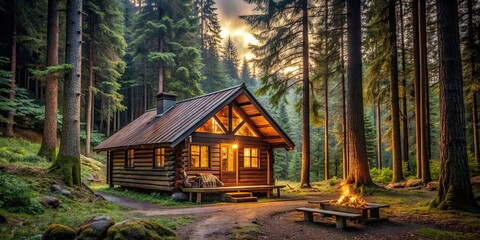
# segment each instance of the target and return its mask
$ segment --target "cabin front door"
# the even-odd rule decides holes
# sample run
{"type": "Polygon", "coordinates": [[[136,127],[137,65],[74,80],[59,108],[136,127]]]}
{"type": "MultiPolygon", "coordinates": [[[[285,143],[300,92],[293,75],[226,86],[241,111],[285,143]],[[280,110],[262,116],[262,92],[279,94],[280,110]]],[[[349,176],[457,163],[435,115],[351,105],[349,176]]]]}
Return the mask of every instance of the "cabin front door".
{"type": "Polygon", "coordinates": [[[224,184],[224,186],[237,186],[238,184],[238,170],[237,172],[238,163],[237,158],[238,160],[237,147],[235,144],[221,144],[221,180],[224,184]]]}

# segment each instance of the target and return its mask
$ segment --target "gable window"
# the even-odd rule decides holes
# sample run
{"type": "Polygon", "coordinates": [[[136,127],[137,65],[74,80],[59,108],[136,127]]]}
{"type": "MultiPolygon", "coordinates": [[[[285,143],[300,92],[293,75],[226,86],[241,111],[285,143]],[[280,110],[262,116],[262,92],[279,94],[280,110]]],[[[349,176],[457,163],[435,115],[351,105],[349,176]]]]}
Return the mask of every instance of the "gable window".
{"type": "Polygon", "coordinates": [[[259,168],[259,149],[257,148],[244,148],[244,167],[247,168],[259,168]]]}
{"type": "Polygon", "coordinates": [[[210,148],[209,146],[201,145],[191,145],[190,152],[190,167],[195,168],[209,168],[210,161],[209,157],[210,153],[210,148]]]}
{"type": "Polygon", "coordinates": [[[258,137],[256,133],[254,132],[252,128],[249,124],[245,122],[236,132],[235,135],[239,136],[243,136],[258,137]]]}
{"type": "Polygon", "coordinates": [[[127,149],[126,156],[125,167],[128,168],[133,168],[134,166],[134,149],[129,149],[128,151],[127,149]]]}
{"type": "Polygon", "coordinates": [[[232,124],[231,129],[232,131],[236,129],[242,122],[243,120],[240,116],[240,115],[234,107],[232,107],[232,124]]]}
{"type": "Polygon", "coordinates": [[[220,124],[216,119],[217,118],[213,117],[206,122],[195,131],[198,132],[211,133],[218,134],[224,134],[225,132],[220,124]]]}
{"type": "Polygon", "coordinates": [[[165,161],[165,148],[155,148],[154,159],[154,168],[160,168],[164,167],[165,161]]]}

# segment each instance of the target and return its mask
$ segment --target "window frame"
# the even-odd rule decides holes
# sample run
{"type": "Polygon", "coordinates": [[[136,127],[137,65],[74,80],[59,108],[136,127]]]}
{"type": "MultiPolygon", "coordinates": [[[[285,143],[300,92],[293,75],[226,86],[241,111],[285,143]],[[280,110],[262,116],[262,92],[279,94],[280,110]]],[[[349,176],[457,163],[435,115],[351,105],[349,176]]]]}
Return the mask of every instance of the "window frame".
{"type": "Polygon", "coordinates": [[[189,145],[189,160],[188,164],[189,168],[194,169],[198,169],[202,170],[203,169],[208,170],[206,169],[211,169],[211,147],[209,144],[201,143],[192,143],[190,144],[189,145]],[[202,151],[202,147],[207,147],[208,149],[207,154],[208,152],[208,166],[202,166],[202,157],[201,159],[202,151]],[[199,162],[199,166],[193,166],[192,163],[192,156],[198,156],[199,162]],[[199,146],[199,155],[192,155],[192,147],[195,146],[199,146]]]}
{"type": "Polygon", "coordinates": [[[260,169],[260,163],[261,149],[257,147],[247,147],[243,148],[243,165],[244,169],[260,169]],[[253,161],[251,160],[255,158],[257,159],[257,166],[252,166],[253,161]],[[252,156],[252,150],[255,149],[257,150],[257,156],[252,156]],[[249,152],[249,154],[250,155],[246,156],[245,152],[248,148],[249,152]],[[247,162],[247,158],[250,164],[251,165],[247,166],[244,164],[247,162]]]}
{"type": "Polygon", "coordinates": [[[125,161],[124,168],[127,169],[133,169],[135,165],[135,149],[127,149],[125,152],[125,161]],[[130,154],[131,153],[133,154],[130,154]]]}
{"type": "Polygon", "coordinates": [[[167,148],[163,147],[157,147],[153,149],[153,168],[158,170],[159,169],[161,170],[165,168],[165,158],[166,156],[167,148]],[[161,166],[157,165],[157,157],[160,157],[162,160],[162,164],[161,166]],[[161,150],[160,154],[157,154],[157,149],[163,149],[163,154],[161,150]]]}

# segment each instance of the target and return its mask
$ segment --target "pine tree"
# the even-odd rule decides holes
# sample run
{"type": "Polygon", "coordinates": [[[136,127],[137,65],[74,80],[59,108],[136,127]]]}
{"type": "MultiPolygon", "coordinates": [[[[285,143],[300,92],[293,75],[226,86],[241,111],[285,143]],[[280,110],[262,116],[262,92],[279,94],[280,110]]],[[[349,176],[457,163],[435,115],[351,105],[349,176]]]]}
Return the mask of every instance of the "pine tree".
{"type": "Polygon", "coordinates": [[[463,98],[462,67],[460,52],[460,46],[457,1],[439,0],[437,2],[438,36],[439,40],[440,84],[440,109],[441,135],[440,137],[441,149],[440,155],[441,169],[438,192],[436,199],[432,201],[432,205],[441,209],[465,209],[478,208],[478,204],[475,200],[471,184],[467,159],[465,131],[464,103],[463,98]]]}
{"type": "Polygon", "coordinates": [[[309,50],[310,46],[309,41],[309,1],[305,0],[284,0],[280,1],[248,0],[244,1],[256,4],[256,10],[260,14],[245,16],[240,16],[255,30],[259,32],[253,35],[260,43],[255,46],[251,46],[251,50],[257,57],[252,60],[255,67],[260,68],[263,74],[260,80],[262,85],[257,92],[261,94],[266,94],[273,91],[271,101],[275,106],[286,95],[288,91],[294,88],[302,89],[302,99],[301,103],[302,115],[302,168],[301,187],[310,187],[310,91],[309,50]],[[283,20],[289,18],[287,23],[283,20]]]}
{"type": "Polygon", "coordinates": [[[85,32],[89,34],[87,35],[88,67],[89,71],[88,86],[88,94],[86,98],[87,106],[85,112],[86,120],[86,154],[90,154],[90,137],[93,107],[94,103],[93,98],[93,91],[106,103],[100,107],[100,120],[107,122],[107,136],[109,135],[110,127],[110,123],[114,114],[118,111],[122,111],[126,108],[122,105],[123,97],[119,92],[120,88],[119,80],[124,72],[125,67],[125,63],[122,59],[125,53],[126,45],[124,37],[124,28],[123,5],[120,0],[103,0],[99,1],[85,1],[85,9],[89,12],[86,22],[85,32]],[[94,85],[94,76],[96,83],[94,85]]]}
{"type": "Polygon", "coordinates": [[[222,62],[223,60],[223,65],[225,66],[227,74],[228,74],[231,80],[235,81],[239,79],[238,72],[239,67],[238,50],[233,41],[230,37],[229,37],[224,48],[223,53],[222,62]]]}
{"type": "Polygon", "coordinates": [[[252,76],[248,62],[245,56],[242,63],[241,78],[241,82],[245,84],[249,87],[251,88],[255,88],[257,87],[257,83],[255,79],[252,76]]]}
{"type": "Polygon", "coordinates": [[[133,33],[132,46],[134,48],[133,59],[139,65],[150,63],[157,82],[157,92],[162,92],[165,90],[176,94],[181,98],[185,98],[201,94],[200,84],[204,77],[200,71],[202,66],[200,52],[197,48],[196,36],[197,30],[197,20],[189,15],[192,11],[191,1],[184,1],[176,0],[172,1],[162,0],[148,0],[142,7],[138,17],[133,25],[135,32],[133,33]],[[154,53],[149,49],[155,49],[154,53]]]}
{"type": "MultiPolygon", "coordinates": [[[[11,5],[11,43],[10,47],[11,51],[10,60],[10,87],[9,85],[10,90],[8,94],[10,101],[15,101],[15,87],[16,77],[17,71],[16,73],[17,61],[17,23],[18,19],[17,15],[18,9],[18,3],[13,2],[11,5]]],[[[5,124],[4,135],[6,137],[13,137],[14,133],[13,131],[14,119],[14,110],[8,110],[7,115],[7,120],[5,124]]]]}
{"type": "MultiPolygon", "coordinates": [[[[274,170],[276,178],[284,180],[288,179],[288,172],[291,159],[290,160],[291,153],[284,149],[275,149],[275,161],[274,170]]],[[[276,118],[277,122],[288,135],[291,131],[291,129],[287,111],[286,109],[285,102],[281,102],[278,108],[278,113],[277,111],[276,118]]]]}
{"type": "Polygon", "coordinates": [[[56,160],[50,168],[53,171],[57,172],[62,176],[65,183],[70,186],[74,185],[81,186],[80,147],[80,107],[81,85],[81,59],[82,53],[81,49],[82,45],[82,0],[67,0],[67,41],[68,43],[66,51],[66,63],[71,65],[71,69],[65,78],[64,89],[62,132],[60,148],[58,156],[56,160]]]}

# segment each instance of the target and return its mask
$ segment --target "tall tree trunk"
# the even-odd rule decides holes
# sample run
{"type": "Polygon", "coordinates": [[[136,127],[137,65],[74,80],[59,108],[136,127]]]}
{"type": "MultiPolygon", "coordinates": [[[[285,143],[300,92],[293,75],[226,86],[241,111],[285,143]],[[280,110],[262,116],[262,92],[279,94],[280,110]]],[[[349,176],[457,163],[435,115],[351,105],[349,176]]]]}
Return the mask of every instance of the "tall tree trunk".
{"type": "MultiPolygon", "coordinates": [[[[17,53],[17,8],[16,3],[12,3],[13,10],[11,14],[12,14],[11,19],[11,41],[12,39],[11,48],[11,59],[10,57],[11,63],[10,70],[11,74],[10,79],[10,86],[9,97],[10,101],[14,101],[15,97],[15,89],[16,75],[17,53]]],[[[7,116],[7,123],[5,124],[4,137],[13,137],[14,135],[13,127],[14,123],[14,111],[8,111],[7,116]]]]}
{"type": "Polygon", "coordinates": [[[106,124],[107,122],[106,127],[106,136],[109,137],[110,137],[111,129],[111,121],[112,121],[110,105],[110,98],[107,98],[107,117],[106,124]]]}
{"type": "MultiPolygon", "coordinates": [[[[474,37],[475,30],[473,27],[473,0],[467,0],[468,16],[468,43],[469,51],[471,52],[469,60],[470,64],[470,79],[472,85],[477,81],[475,54],[474,55],[475,50],[475,46],[474,37]]],[[[475,158],[477,165],[478,170],[480,171],[480,153],[478,127],[477,100],[477,90],[473,90],[472,95],[472,124],[474,144],[473,148],[475,158]]]]}
{"type": "Polygon", "coordinates": [[[343,178],[345,181],[347,177],[349,172],[348,169],[349,164],[348,159],[348,142],[346,130],[347,130],[346,111],[346,106],[345,85],[345,77],[344,50],[344,37],[343,26],[341,30],[342,31],[341,38],[341,69],[342,67],[341,76],[341,81],[342,103],[342,126],[343,152],[342,156],[343,164],[343,178]]]}
{"type": "Polygon", "coordinates": [[[460,52],[460,41],[458,25],[458,16],[457,1],[443,0],[437,0],[438,37],[439,41],[439,68],[440,98],[440,167],[441,171],[439,182],[438,194],[432,205],[442,209],[465,209],[478,208],[478,204],[475,200],[470,180],[466,147],[464,108],[463,94],[462,67],[460,52]]]}
{"type": "Polygon", "coordinates": [[[380,171],[382,167],[382,142],[381,123],[381,106],[380,101],[381,100],[377,99],[376,104],[376,109],[377,129],[377,167],[380,171]]]}
{"type": "Polygon", "coordinates": [[[91,147],[90,149],[91,133],[91,116],[93,101],[93,77],[94,79],[93,66],[94,62],[93,57],[94,57],[93,53],[94,41],[95,32],[94,30],[95,26],[94,17],[92,13],[90,16],[90,28],[89,54],[89,78],[87,92],[88,90],[87,97],[87,108],[85,113],[86,117],[86,124],[85,128],[86,134],[85,153],[87,157],[90,157],[91,147]]]}
{"type": "Polygon", "coordinates": [[[402,106],[402,111],[403,113],[401,117],[402,121],[403,139],[402,144],[403,142],[403,154],[402,159],[406,164],[406,168],[407,172],[410,172],[409,153],[409,146],[408,123],[407,101],[406,68],[406,61],[404,31],[404,23],[403,0],[400,0],[400,23],[401,27],[400,31],[401,35],[402,61],[402,80],[403,94],[402,101],[403,99],[402,106]]]}
{"type": "Polygon", "coordinates": [[[421,148],[421,156],[422,174],[422,182],[425,184],[431,181],[429,161],[429,131],[428,112],[429,104],[428,93],[429,89],[428,78],[428,63],[427,58],[426,35],[426,4],[424,0],[419,0],[419,42],[420,76],[420,100],[421,102],[420,107],[421,115],[420,113],[421,141],[422,141],[421,148]]]}
{"type": "Polygon", "coordinates": [[[329,132],[328,127],[329,123],[328,119],[329,115],[328,102],[328,86],[329,72],[328,61],[329,55],[328,57],[329,52],[328,47],[329,36],[328,23],[329,13],[328,4],[328,0],[325,0],[325,53],[326,57],[324,69],[325,84],[324,89],[325,110],[324,123],[324,158],[325,164],[324,163],[325,170],[324,168],[325,175],[324,173],[325,180],[329,180],[329,147],[328,149],[329,143],[329,132]]]}
{"type": "Polygon", "coordinates": [[[415,128],[416,150],[416,175],[418,179],[422,178],[422,157],[421,122],[421,113],[420,82],[420,76],[419,37],[419,26],[418,13],[419,9],[418,4],[418,0],[412,0],[412,20],[413,30],[414,62],[414,83],[415,105],[415,128]]]}
{"type": "Polygon", "coordinates": [[[362,185],[374,185],[369,172],[368,160],[366,146],[364,123],[363,97],[362,86],[362,68],[361,45],[361,5],[360,1],[354,0],[347,0],[348,51],[348,76],[347,113],[348,121],[347,130],[349,142],[349,150],[350,172],[347,181],[348,184],[354,184],[355,189],[362,185]]]}
{"type": "Polygon", "coordinates": [[[80,148],[80,107],[81,85],[81,54],[82,32],[82,0],[67,0],[67,36],[66,63],[71,65],[72,69],[66,75],[64,87],[63,116],[61,141],[59,154],[51,169],[62,176],[65,183],[70,186],[75,185],[81,187],[80,148]]]}
{"type": "Polygon", "coordinates": [[[148,100],[147,83],[147,62],[145,58],[145,62],[143,68],[143,97],[144,111],[145,113],[148,109],[148,100]]]}
{"type": "Polygon", "coordinates": [[[300,185],[304,188],[311,188],[310,181],[310,120],[309,101],[310,97],[309,90],[309,47],[308,24],[308,0],[302,0],[302,17],[303,59],[303,71],[302,80],[303,84],[302,99],[303,99],[302,106],[303,113],[302,124],[302,168],[301,181],[300,185]]]}
{"type": "MultiPolygon", "coordinates": [[[[158,67],[158,94],[162,93],[164,90],[164,66],[162,62],[159,62],[158,67]]],[[[158,46],[158,52],[161,53],[164,51],[164,37],[161,31],[159,31],[158,46]]],[[[159,15],[159,21],[162,19],[163,15],[161,9],[158,9],[159,15]]]]}
{"type": "MultiPolygon", "coordinates": [[[[57,114],[58,106],[57,102],[58,94],[58,81],[57,83],[58,73],[48,74],[46,78],[46,85],[45,114],[42,144],[38,154],[39,156],[43,156],[50,162],[54,162],[56,155],[57,133],[57,114]]],[[[58,0],[49,0],[48,3],[47,46],[47,67],[59,65],[58,64],[59,34],[59,23],[58,4],[58,0]]]]}
{"type": "Polygon", "coordinates": [[[395,0],[389,0],[389,21],[389,33],[390,57],[390,100],[391,116],[392,138],[392,167],[393,171],[392,182],[399,182],[404,180],[402,172],[401,144],[400,129],[400,111],[399,107],[398,72],[398,66],[396,36],[396,7],[395,0]]]}

